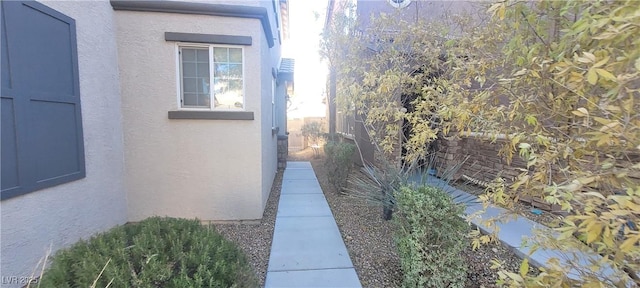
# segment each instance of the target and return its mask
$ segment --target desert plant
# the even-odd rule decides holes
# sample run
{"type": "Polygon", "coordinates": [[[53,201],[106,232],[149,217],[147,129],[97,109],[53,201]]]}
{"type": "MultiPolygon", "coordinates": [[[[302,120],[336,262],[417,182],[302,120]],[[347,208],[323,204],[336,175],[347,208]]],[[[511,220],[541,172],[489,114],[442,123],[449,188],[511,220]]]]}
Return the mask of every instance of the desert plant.
{"type": "Polygon", "coordinates": [[[346,185],[347,178],[351,171],[353,166],[353,158],[355,151],[355,145],[348,143],[331,141],[325,144],[324,149],[326,157],[325,160],[325,167],[327,171],[327,175],[330,182],[339,193],[346,185]]]}
{"type": "Polygon", "coordinates": [[[403,167],[398,168],[381,159],[376,165],[366,164],[360,169],[362,173],[357,173],[348,178],[349,188],[345,190],[348,195],[353,197],[365,199],[370,203],[382,206],[382,219],[391,221],[396,200],[394,194],[402,185],[407,185],[410,175],[416,171],[403,167]]]}
{"type": "Polygon", "coordinates": [[[310,143],[314,153],[314,158],[319,158],[320,155],[319,150],[320,141],[323,137],[324,139],[323,124],[320,122],[315,121],[309,122],[304,124],[301,128],[301,135],[308,139],[310,143]]]}
{"type": "Polygon", "coordinates": [[[465,237],[469,230],[469,226],[463,218],[464,206],[453,202],[451,197],[441,189],[430,186],[413,187],[405,186],[399,189],[396,194],[397,206],[397,213],[393,220],[397,225],[396,238],[402,269],[404,274],[403,287],[464,287],[467,268],[462,253],[468,243],[465,237]]]}
{"type": "MultiPolygon", "coordinates": [[[[362,173],[357,173],[348,178],[349,187],[345,190],[350,196],[367,200],[371,204],[383,206],[382,216],[384,220],[391,220],[396,201],[395,196],[400,188],[408,185],[421,186],[428,185],[435,186],[446,191],[453,191],[449,188],[446,188],[457,172],[466,161],[468,157],[463,158],[455,164],[448,166],[441,165],[438,160],[436,153],[429,153],[423,161],[415,160],[395,165],[384,158],[380,158],[376,164],[366,164],[360,169],[362,173]],[[440,169],[440,178],[436,178],[435,173],[436,169],[440,169]]],[[[468,205],[477,202],[477,198],[470,195],[462,194],[451,194],[453,202],[468,205]]]]}
{"type": "Polygon", "coordinates": [[[192,220],[154,217],[135,224],[128,224],[116,227],[107,232],[97,235],[86,241],[82,240],[68,249],[61,250],[54,256],[50,267],[44,274],[41,280],[42,287],[223,287],[255,287],[257,283],[255,275],[249,266],[243,253],[232,243],[226,240],[211,227],[202,226],[197,220],[192,220]]]}
{"type": "Polygon", "coordinates": [[[304,123],[302,127],[301,128],[301,135],[308,138],[310,142],[311,143],[315,144],[319,144],[319,140],[321,140],[324,133],[323,132],[323,126],[321,122],[314,121],[312,122],[304,123]]]}

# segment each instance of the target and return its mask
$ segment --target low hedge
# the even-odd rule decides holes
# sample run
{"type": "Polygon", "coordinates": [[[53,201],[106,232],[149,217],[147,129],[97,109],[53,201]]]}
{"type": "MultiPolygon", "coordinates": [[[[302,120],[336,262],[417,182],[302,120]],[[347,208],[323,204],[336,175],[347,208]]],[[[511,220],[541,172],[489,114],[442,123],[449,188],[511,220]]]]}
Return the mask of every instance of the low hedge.
{"type": "Polygon", "coordinates": [[[211,227],[203,226],[196,220],[153,217],[138,223],[119,226],[93,237],[87,241],[80,241],[68,249],[62,250],[55,254],[50,267],[41,278],[41,287],[227,287],[257,287],[256,275],[249,266],[245,256],[234,244],[226,240],[211,227]]]}

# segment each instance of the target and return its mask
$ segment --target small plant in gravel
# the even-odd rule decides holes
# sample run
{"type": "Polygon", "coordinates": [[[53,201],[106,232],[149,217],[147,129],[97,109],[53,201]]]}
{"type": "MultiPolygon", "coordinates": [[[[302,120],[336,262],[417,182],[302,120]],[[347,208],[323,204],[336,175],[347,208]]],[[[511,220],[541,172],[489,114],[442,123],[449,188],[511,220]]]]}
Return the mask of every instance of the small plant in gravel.
{"type": "Polygon", "coordinates": [[[450,195],[438,188],[429,186],[413,187],[404,186],[399,189],[396,195],[397,212],[394,218],[397,228],[395,239],[399,252],[403,274],[403,287],[464,287],[466,278],[467,267],[462,254],[468,246],[466,236],[469,230],[469,226],[463,218],[464,206],[454,203],[450,195]]]}
{"type": "Polygon", "coordinates": [[[408,183],[408,179],[415,170],[403,167],[397,168],[384,159],[380,159],[379,163],[375,165],[366,164],[360,169],[362,173],[357,173],[348,178],[349,188],[345,190],[350,196],[364,199],[371,203],[383,206],[382,217],[385,220],[391,220],[392,218],[396,200],[394,195],[398,189],[408,183]]]}
{"type": "Polygon", "coordinates": [[[313,121],[314,122],[309,122],[304,124],[301,128],[301,135],[305,137],[307,137],[311,144],[319,144],[320,141],[323,137],[324,132],[323,131],[323,126],[321,122],[313,121]]]}
{"type": "MultiPolygon", "coordinates": [[[[384,158],[378,159],[376,165],[366,164],[361,169],[361,173],[357,173],[348,178],[349,188],[345,190],[350,196],[366,199],[369,203],[378,204],[383,207],[383,211],[382,216],[384,220],[391,220],[396,203],[395,196],[400,188],[409,184],[421,186],[426,184],[429,178],[435,179],[435,175],[431,175],[437,167],[441,169],[440,181],[436,182],[431,182],[431,186],[436,185],[443,186],[447,185],[468,157],[449,167],[441,167],[435,153],[431,153],[425,157],[425,162],[417,160],[395,164],[384,158]]],[[[477,202],[475,198],[462,195],[452,195],[454,203],[470,204],[477,202]]]]}
{"type": "Polygon", "coordinates": [[[348,143],[331,141],[325,144],[324,149],[326,157],[325,162],[325,167],[327,171],[327,177],[336,190],[340,192],[346,186],[347,178],[351,171],[353,166],[353,162],[352,159],[356,149],[355,145],[348,143]]]}
{"type": "Polygon", "coordinates": [[[314,158],[319,158],[320,156],[319,151],[319,147],[320,143],[323,138],[324,134],[323,129],[323,124],[320,122],[315,121],[306,123],[301,127],[301,135],[305,137],[308,141],[313,150],[314,154],[314,158]]]}
{"type": "Polygon", "coordinates": [[[97,235],[86,241],[81,240],[69,249],[61,250],[54,256],[50,267],[41,278],[41,287],[253,287],[257,286],[256,276],[249,266],[245,256],[234,244],[226,240],[211,227],[203,226],[196,220],[153,217],[138,223],[116,227],[107,232],[97,235]]]}

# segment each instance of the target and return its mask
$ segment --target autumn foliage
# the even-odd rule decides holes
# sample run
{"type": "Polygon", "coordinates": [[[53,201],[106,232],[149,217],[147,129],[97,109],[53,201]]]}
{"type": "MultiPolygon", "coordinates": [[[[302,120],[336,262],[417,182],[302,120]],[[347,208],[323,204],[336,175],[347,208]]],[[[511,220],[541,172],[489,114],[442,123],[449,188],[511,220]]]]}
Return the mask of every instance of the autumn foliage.
{"type": "Polygon", "coordinates": [[[338,85],[340,105],[352,105],[362,114],[373,139],[383,151],[397,149],[396,143],[403,143],[407,158],[424,158],[426,145],[439,137],[463,137],[480,133],[489,141],[499,138],[507,138],[500,154],[508,161],[517,156],[528,163],[517,179],[497,179],[484,200],[509,203],[525,195],[539,197],[550,203],[560,205],[567,214],[557,228],[558,237],[540,237],[533,247],[551,247],[566,252],[567,256],[586,245],[602,256],[598,262],[578,265],[552,260],[537,277],[519,273],[503,274],[505,283],[520,286],[574,285],[598,287],[640,284],[640,177],[640,1],[503,1],[486,6],[477,16],[452,13],[436,22],[397,23],[382,15],[359,41],[348,40],[352,24],[326,32],[323,52],[341,74],[338,85]],[[410,135],[402,135],[402,124],[411,126],[410,135]],[[597,272],[604,266],[615,272],[604,274],[597,272]]]}

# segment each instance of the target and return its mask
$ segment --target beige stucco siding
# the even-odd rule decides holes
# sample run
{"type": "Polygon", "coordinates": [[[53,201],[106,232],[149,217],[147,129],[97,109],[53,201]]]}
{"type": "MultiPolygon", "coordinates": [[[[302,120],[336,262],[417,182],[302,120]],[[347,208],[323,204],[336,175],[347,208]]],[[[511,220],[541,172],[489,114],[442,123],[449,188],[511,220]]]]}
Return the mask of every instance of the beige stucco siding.
{"type": "MultiPolygon", "coordinates": [[[[119,83],[113,12],[109,2],[66,2],[42,1],[42,3],[76,20],[80,90],[85,153],[86,177],[82,179],[9,199],[0,202],[1,218],[1,265],[2,277],[28,277],[51,245],[54,252],[60,248],[69,246],[82,238],[88,238],[92,235],[127,221],[126,196],[124,184],[122,123],[120,113],[119,83]]],[[[9,278],[4,278],[3,287],[21,287],[22,285],[8,283],[9,278]]]]}
{"type": "MultiPolygon", "coordinates": [[[[274,79],[272,73],[272,68],[278,68],[273,64],[262,66],[262,82],[267,84],[262,86],[262,102],[261,129],[262,154],[261,161],[262,174],[263,174],[261,202],[263,209],[268,199],[270,190],[277,168],[277,135],[271,131],[274,127],[272,108],[272,100],[273,86],[272,82],[274,79]]],[[[262,44],[261,54],[263,59],[270,59],[272,49],[269,49],[265,39],[262,44]]]]}
{"type": "Polygon", "coordinates": [[[192,218],[196,217],[202,220],[258,219],[262,217],[264,190],[271,186],[271,182],[264,179],[262,137],[264,133],[263,96],[270,82],[263,86],[265,66],[261,61],[261,52],[266,42],[260,20],[253,19],[167,13],[116,11],[119,58],[122,85],[126,170],[126,184],[129,190],[129,219],[135,222],[154,215],[192,218]],[[254,112],[255,120],[198,120],[168,119],[168,111],[179,110],[176,50],[176,43],[164,41],[165,32],[235,35],[252,37],[252,46],[244,46],[245,110],[254,112]]]}

